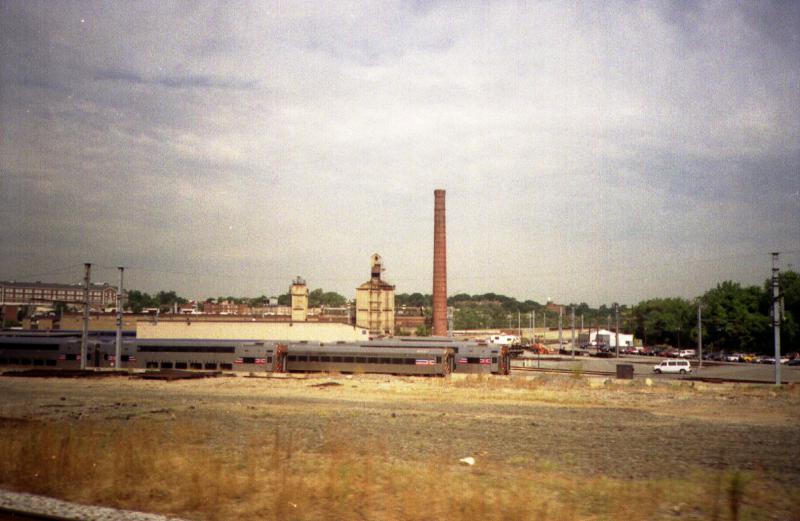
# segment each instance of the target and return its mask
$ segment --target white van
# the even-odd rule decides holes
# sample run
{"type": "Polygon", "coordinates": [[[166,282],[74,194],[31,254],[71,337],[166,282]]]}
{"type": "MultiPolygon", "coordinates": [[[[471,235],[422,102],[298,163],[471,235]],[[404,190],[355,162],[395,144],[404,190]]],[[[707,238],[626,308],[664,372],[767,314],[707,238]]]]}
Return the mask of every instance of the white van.
{"type": "Polygon", "coordinates": [[[690,361],[686,360],[665,360],[653,367],[654,372],[659,374],[663,373],[684,374],[692,372],[690,361]]]}

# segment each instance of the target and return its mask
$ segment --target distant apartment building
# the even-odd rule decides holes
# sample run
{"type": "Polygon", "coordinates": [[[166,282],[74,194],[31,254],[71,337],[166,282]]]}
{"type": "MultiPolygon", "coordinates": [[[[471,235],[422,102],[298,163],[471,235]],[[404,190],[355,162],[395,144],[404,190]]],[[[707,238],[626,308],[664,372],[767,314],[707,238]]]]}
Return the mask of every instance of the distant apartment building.
{"type": "MultiPolygon", "coordinates": [[[[58,284],[54,283],[34,282],[0,281],[0,306],[18,306],[53,305],[57,303],[76,304],[84,304],[84,287],[80,284],[58,284]]],[[[105,284],[91,284],[89,291],[89,303],[92,308],[102,308],[115,305],[117,296],[117,288],[106,283],[105,284]]]]}
{"type": "Polygon", "coordinates": [[[252,307],[246,304],[239,304],[227,300],[219,302],[203,302],[201,306],[202,309],[202,313],[207,314],[241,315],[251,315],[253,311],[252,307]]]}

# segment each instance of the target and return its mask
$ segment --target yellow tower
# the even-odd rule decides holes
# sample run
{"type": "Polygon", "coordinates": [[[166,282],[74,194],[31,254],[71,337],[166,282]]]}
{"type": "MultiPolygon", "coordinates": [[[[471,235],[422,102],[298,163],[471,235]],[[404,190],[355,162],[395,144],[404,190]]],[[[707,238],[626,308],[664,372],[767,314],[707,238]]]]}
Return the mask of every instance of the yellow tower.
{"type": "Polygon", "coordinates": [[[305,280],[298,276],[293,281],[290,292],[291,296],[291,318],[292,322],[303,322],[307,321],[308,309],[308,298],[309,292],[305,280]]]}
{"type": "Polygon", "coordinates": [[[372,267],[370,280],[356,288],[356,325],[369,330],[371,335],[393,335],[395,328],[395,287],[381,279],[383,269],[381,256],[376,253],[371,256],[372,267]]]}

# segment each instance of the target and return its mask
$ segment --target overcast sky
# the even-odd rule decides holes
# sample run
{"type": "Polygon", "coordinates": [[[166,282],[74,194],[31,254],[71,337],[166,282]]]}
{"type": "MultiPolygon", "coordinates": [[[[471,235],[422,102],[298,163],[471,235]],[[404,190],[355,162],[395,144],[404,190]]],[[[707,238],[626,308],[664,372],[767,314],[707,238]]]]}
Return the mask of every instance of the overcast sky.
{"type": "Polygon", "coordinates": [[[447,190],[448,293],[503,293],[521,299],[630,304],[657,296],[696,296],[726,279],[760,284],[770,273],[770,251],[787,251],[781,266],[800,265],[800,2],[730,2],[307,2],[301,3],[45,2],[0,0],[0,279],[79,282],[84,261],[95,263],[95,281],[116,282],[116,265],[127,266],[126,285],[148,291],[173,289],[188,297],[276,295],[287,290],[293,276],[354,299],[354,287],[369,278],[369,255],[378,252],[398,293],[432,292],[433,189],[447,190]]]}

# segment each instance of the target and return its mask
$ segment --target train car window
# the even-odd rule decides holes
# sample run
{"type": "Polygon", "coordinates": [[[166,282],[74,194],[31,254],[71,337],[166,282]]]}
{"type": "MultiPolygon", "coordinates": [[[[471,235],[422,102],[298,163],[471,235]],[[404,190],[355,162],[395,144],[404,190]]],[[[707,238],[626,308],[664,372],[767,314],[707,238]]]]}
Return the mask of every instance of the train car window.
{"type": "Polygon", "coordinates": [[[146,364],[146,368],[153,368],[157,369],[159,366],[158,362],[156,361],[147,361],[146,364]]]}
{"type": "Polygon", "coordinates": [[[492,357],[492,364],[496,364],[498,360],[498,358],[496,357],[492,357]]]}
{"type": "Polygon", "coordinates": [[[44,360],[40,359],[34,359],[33,361],[33,365],[36,366],[43,366],[44,364],[44,360]]]}
{"type": "Polygon", "coordinates": [[[205,363],[204,365],[204,369],[209,370],[216,370],[217,368],[217,364],[215,363],[205,363]]]}
{"type": "Polygon", "coordinates": [[[57,364],[56,360],[51,359],[47,359],[49,360],[46,360],[46,366],[56,366],[57,364]]]}
{"type": "Polygon", "coordinates": [[[372,364],[376,364],[380,363],[380,359],[376,357],[368,357],[368,363],[372,364]]]}
{"type": "Polygon", "coordinates": [[[128,362],[130,360],[130,356],[128,355],[122,355],[121,360],[123,362],[128,362]]]}
{"type": "Polygon", "coordinates": [[[356,357],[355,360],[356,363],[359,363],[363,364],[368,363],[366,357],[356,357]]]}
{"type": "Polygon", "coordinates": [[[188,364],[185,362],[176,362],[175,365],[175,369],[186,369],[188,368],[188,364]]]}
{"type": "Polygon", "coordinates": [[[244,364],[254,364],[256,359],[254,358],[256,357],[245,357],[242,359],[244,364]]]}
{"type": "Polygon", "coordinates": [[[92,355],[91,353],[87,353],[87,360],[90,361],[92,360],[92,355]]]}
{"type": "Polygon", "coordinates": [[[331,357],[329,356],[320,356],[320,361],[323,362],[329,362],[331,361],[331,357]]]}
{"type": "Polygon", "coordinates": [[[402,358],[392,358],[391,361],[392,364],[397,364],[399,365],[404,363],[404,359],[402,358]]]}
{"type": "Polygon", "coordinates": [[[8,359],[6,358],[0,358],[0,365],[4,365],[8,363],[8,359]]]}
{"type": "Polygon", "coordinates": [[[298,357],[297,357],[299,362],[307,362],[308,360],[308,356],[304,355],[298,355],[298,357]]]}
{"type": "Polygon", "coordinates": [[[468,357],[468,359],[467,359],[469,364],[479,364],[480,362],[480,358],[476,357],[468,357]]]}
{"type": "Polygon", "coordinates": [[[311,355],[313,356],[309,356],[309,362],[319,362],[319,356],[315,356],[311,355]]]}
{"type": "Polygon", "coordinates": [[[24,358],[20,360],[22,366],[23,365],[31,365],[31,359],[24,358]]]}
{"type": "Polygon", "coordinates": [[[163,361],[165,362],[161,362],[160,367],[163,369],[172,369],[173,367],[173,363],[168,361],[163,361]]]}
{"type": "Polygon", "coordinates": [[[404,359],[404,364],[407,365],[415,365],[416,363],[416,359],[411,358],[408,358],[404,359]]]}
{"type": "Polygon", "coordinates": [[[454,350],[454,353],[458,353],[459,351],[459,347],[455,347],[455,345],[452,349],[454,350]]]}
{"type": "Polygon", "coordinates": [[[201,363],[190,363],[190,368],[195,370],[199,370],[203,368],[203,364],[201,363]]]}
{"type": "Polygon", "coordinates": [[[222,370],[232,370],[233,368],[232,364],[228,363],[222,363],[221,362],[220,367],[222,370]]]}
{"type": "Polygon", "coordinates": [[[343,357],[343,362],[346,363],[354,363],[354,357],[343,357]]]}
{"type": "Polygon", "coordinates": [[[16,365],[20,364],[19,363],[19,359],[17,358],[9,358],[9,364],[16,365]]]}
{"type": "Polygon", "coordinates": [[[56,343],[52,344],[46,344],[24,343],[4,343],[2,347],[6,349],[40,350],[51,351],[58,351],[60,348],[60,344],[56,343]]]}
{"type": "Polygon", "coordinates": [[[295,355],[288,355],[288,361],[290,362],[297,361],[297,356],[295,355]]]}
{"type": "Polygon", "coordinates": [[[104,353],[103,355],[103,359],[107,361],[109,359],[108,354],[104,353]]]}
{"type": "Polygon", "coordinates": [[[437,356],[436,358],[436,362],[437,364],[441,363],[441,356],[437,356]]]}
{"type": "Polygon", "coordinates": [[[332,362],[337,363],[337,362],[340,363],[342,362],[342,357],[340,356],[333,356],[332,358],[332,362]]]}
{"type": "Polygon", "coordinates": [[[77,354],[66,354],[65,356],[65,360],[77,360],[77,354]]]}
{"type": "Polygon", "coordinates": [[[268,356],[267,359],[267,363],[270,364],[272,363],[272,356],[268,356]]]}

